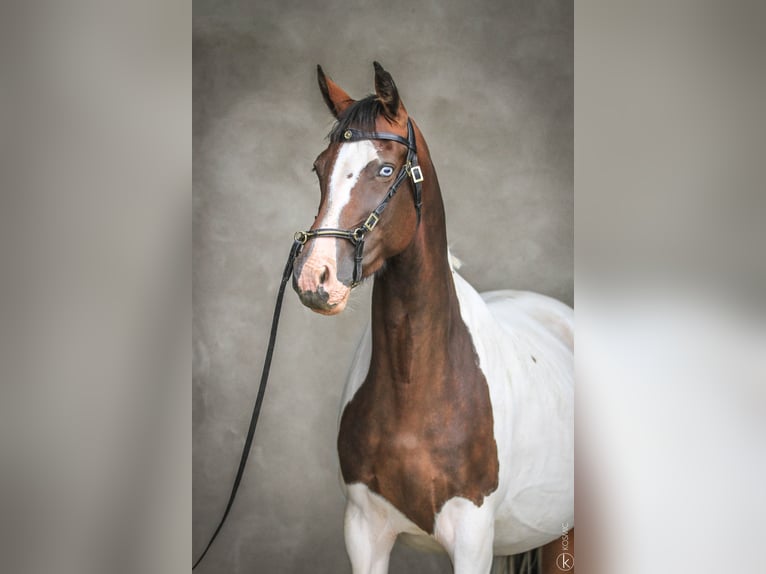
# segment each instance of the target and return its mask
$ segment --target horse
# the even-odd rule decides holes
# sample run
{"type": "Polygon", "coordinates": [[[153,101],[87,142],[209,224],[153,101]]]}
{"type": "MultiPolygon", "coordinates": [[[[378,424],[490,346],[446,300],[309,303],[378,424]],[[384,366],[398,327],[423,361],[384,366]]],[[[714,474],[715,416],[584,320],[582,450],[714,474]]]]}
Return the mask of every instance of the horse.
{"type": "Polygon", "coordinates": [[[531,292],[503,290],[480,294],[462,278],[448,249],[444,207],[438,179],[424,136],[406,110],[392,76],[375,61],[375,93],[355,101],[317,66],[319,89],[335,120],[326,149],[313,162],[322,197],[311,229],[295,234],[302,247],[292,270],[292,285],[303,305],[325,316],[342,313],[355,286],[373,277],[371,320],[355,355],[342,400],[337,442],[342,481],[347,499],[344,522],[345,543],[354,574],[386,574],[394,542],[400,535],[409,545],[447,550],[455,574],[489,574],[495,556],[515,555],[543,546],[543,567],[550,571],[573,571],[573,309],[555,299],[531,292]]]}

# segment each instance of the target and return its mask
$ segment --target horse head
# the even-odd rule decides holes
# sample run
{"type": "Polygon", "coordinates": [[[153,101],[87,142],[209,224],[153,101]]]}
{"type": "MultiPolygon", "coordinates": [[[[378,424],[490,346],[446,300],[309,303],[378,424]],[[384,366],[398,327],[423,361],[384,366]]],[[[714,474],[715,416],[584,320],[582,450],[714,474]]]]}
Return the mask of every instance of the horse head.
{"type": "Polygon", "coordinates": [[[295,235],[304,245],[294,264],[293,286],[304,305],[321,314],[332,315],[340,313],[345,307],[353,287],[382,269],[386,260],[403,251],[412,241],[419,222],[421,172],[417,162],[414,129],[391,76],[375,61],[375,93],[360,100],[354,100],[317,67],[319,86],[325,102],[337,121],[329,135],[329,144],[314,161],[314,170],[319,180],[320,201],[317,215],[311,229],[295,235]]]}

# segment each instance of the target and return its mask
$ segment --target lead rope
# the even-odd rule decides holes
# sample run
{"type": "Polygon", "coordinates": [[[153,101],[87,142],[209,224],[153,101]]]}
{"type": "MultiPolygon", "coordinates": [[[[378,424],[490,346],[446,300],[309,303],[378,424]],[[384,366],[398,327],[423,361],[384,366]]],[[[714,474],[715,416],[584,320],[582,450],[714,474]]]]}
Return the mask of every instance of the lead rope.
{"type": "Polygon", "coordinates": [[[276,338],[281,310],[286,284],[292,273],[294,262],[302,247],[301,241],[294,241],[284,269],[277,297],[273,315],[270,335],[262,372],[259,388],[237,472],[224,513],[217,527],[202,553],[192,567],[193,571],[203,559],[221,530],[233,505],[245,468],[254,437],[257,423],[264,397],[269,375],[276,338]]]}

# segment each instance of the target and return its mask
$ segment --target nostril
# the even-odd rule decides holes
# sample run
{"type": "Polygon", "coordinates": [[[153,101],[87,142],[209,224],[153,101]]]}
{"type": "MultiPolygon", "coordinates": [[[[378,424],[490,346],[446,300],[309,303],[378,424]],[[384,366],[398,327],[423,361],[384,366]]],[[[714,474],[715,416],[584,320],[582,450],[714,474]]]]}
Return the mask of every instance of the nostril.
{"type": "Polygon", "coordinates": [[[326,265],[323,269],[319,279],[319,284],[324,284],[328,277],[329,271],[328,267],[326,265]]]}

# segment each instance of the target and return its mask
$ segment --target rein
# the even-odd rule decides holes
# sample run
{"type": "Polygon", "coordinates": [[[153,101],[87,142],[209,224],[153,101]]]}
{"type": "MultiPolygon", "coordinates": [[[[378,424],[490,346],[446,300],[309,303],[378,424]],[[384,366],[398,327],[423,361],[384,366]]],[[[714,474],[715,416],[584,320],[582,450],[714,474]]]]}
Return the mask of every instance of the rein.
{"type": "Polygon", "coordinates": [[[381,132],[365,132],[351,128],[344,131],[341,140],[347,142],[365,140],[389,140],[404,144],[408,149],[406,160],[385,197],[360,226],[347,230],[331,228],[320,228],[296,233],[282,276],[273,314],[270,334],[258,391],[235,479],[223,514],[214,532],[202,553],[193,565],[192,571],[200,564],[220,532],[232,508],[246,465],[254,438],[257,423],[262,405],[269,376],[286,284],[292,274],[294,262],[309,239],[320,237],[334,237],[349,240],[355,246],[354,267],[352,288],[361,282],[363,253],[365,236],[375,228],[383,211],[400,186],[405,177],[409,176],[413,183],[414,200],[419,224],[421,216],[422,194],[421,184],[424,179],[417,161],[416,145],[411,119],[407,120],[408,133],[407,139],[393,133],[381,132]]]}
{"type": "Polygon", "coordinates": [[[294,261],[300,252],[302,244],[295,240],[292,246],[283,272],[274,310],[268,345],[262,371],[260,383],[247,434],[236,475],[226,507],[217,527],[201,555],[192,566],[193,571],[203,559],[221,530],[232,507],[242,478],[254,437],[257,423],[264,397],[269,375],[276,338],[281,310],[286,284],[292,273],[294,261]]]}

